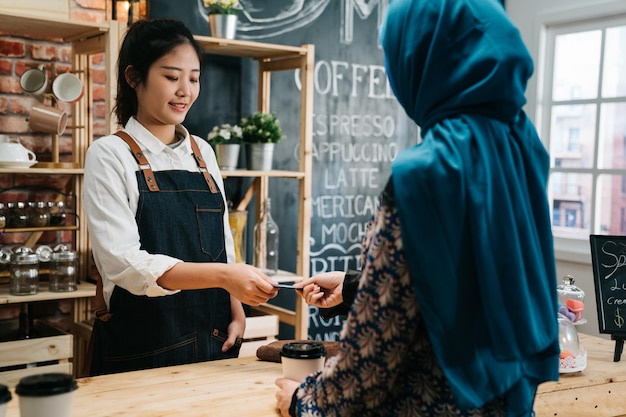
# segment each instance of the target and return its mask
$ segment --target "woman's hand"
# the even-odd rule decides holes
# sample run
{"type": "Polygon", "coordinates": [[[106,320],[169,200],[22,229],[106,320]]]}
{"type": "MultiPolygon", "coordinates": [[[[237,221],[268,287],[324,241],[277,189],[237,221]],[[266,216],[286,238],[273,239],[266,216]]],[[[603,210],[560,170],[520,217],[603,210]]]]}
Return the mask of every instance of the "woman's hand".
{"type": "Polygon", "coordinates": [[[301,383],[291,379],[285,378],[278,378],[275,382],[280,389],[276,394],[277,403],[277,407],[280,411],[283,417],[290,417],[289,410],[294,392],[299,387],[301,383]]]}
{"type": "Polygon", "coordinates": [[[236,344],[238,338],[243,338],[245,330],[246,320],[244,309],[240,301],[231,295],[230,297],[231,307],[231,312],[232,320],[228,327],[227,332],[228,337],[223,344],[221,348],[222,352],[226,352],[236,344]]]}
{"type": "Polygon", "coordinates": [[[278,289],[274,288],[272,280],[259,269],[249,265],[241,263],[228,264],[230,278],[225,284],[225,289],[232,295],[245,304],[252,306],[257,306],[266,302],[278,294],[278,289]]]}
{"type": "Polygon", "coordinates": [[[340,271],[320,273],[297,284],[302,290],[301,294],[307,304],[323,308],[333,307],[340,304],[343,300],[342,292],[345,273],[340,271]]]}

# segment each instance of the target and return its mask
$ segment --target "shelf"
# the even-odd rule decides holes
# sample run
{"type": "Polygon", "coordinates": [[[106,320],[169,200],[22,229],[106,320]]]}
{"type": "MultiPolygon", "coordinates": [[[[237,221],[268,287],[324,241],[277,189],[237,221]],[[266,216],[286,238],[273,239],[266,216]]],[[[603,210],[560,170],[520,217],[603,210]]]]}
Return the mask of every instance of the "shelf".
{"type": "Polygon", "coordinates": [[[222,170],[220,172],[223,178],[234,177],[258,177],[262,178],[264,177],[287,178],[304,178],[304,172],[291,171],[279,170],[263,171],[247,170],[234,170],[226,171],[222,170]]]}
{"type": "Polygon", "coordinates": [[[267,43],[236,40],[232,40],[203,36],[194,36],[195,40],[199,42],[207,54],[258,59],[272,59],[299,58],[307,54],[307,49],[303,47],[280,45],[267,43]]]}
{"type": "Polygon", "coordinates": [[[79,283],[77,291],[65,292],[52,292],[48,290],[47,282],[40,282],[39,287],[39,292],[34,295],[16,296],[10,294],[8,285],[4,285],[0,286],[0,304],[14,304],[43,301],[73,299],[94,297],[96,286],[97,285],[85,282],[79,283]]]}
{"type": "Polygon", "coordinates": [[[40,168],[32,167],[30,168],[0,168],[0,174],[36,174],[59,175],[82,175],[84,171],[82,168],[40,168]]]}
{"type": "Polygon", "coordinates": [[[79,230],[79,226],[49,226],[45,227],[39,227],[17,228],[6,228],[1,231],[8,233],[18,233],[23,232],[21,233],[37,232],[60,231],[70,231],[79,230]]]}
{"type": "Polygon", "coordinates": [[[0,15],[0,32],[8,33],[15,36],[24,36],[30,38],[36,38],[59,39],[64,42],[68,42],[87,39],[98,36],[109,31],[108,25],[82,21],[78,22],[72,20],[62,19],[49,19],[39,18],[27,15],[8,13],[3,11],[0,15]]]}

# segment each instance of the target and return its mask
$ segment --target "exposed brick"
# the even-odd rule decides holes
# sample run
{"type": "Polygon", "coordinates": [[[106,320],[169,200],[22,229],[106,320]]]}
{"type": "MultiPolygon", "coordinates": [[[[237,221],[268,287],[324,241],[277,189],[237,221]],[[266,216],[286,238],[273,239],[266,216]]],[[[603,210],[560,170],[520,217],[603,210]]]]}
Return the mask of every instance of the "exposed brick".
{"type": "Polygon", "coordinates": [[[25,47],[25,43],[22,41],[14,41],[7,38],[0,38],[0,56],[13,57],[24,57],[26,52],[25,47]]]}
{"type": "Polygon", "coordinates": [[[29,130],[27,121],[25,117],[11,116],[4,117],[0,117],[0,124],[2,132],[15,133],[25,133],[29,130]]]}
{"type": "Polygon", "coordinates": [[[101,54],[96,54],[92,56],[92,61],[91,61],[93,65],[99,65],[103,64],[104,60],[104,54],[100,53],[101,54]]]}
{"type": "Polygon", "coordinates": [[[106,1],[104,0],[76,0],[76,4],[81,7],[84,8],[91,9],[100,10],[104,11],[106,8],[106,1]]]}
{"type": "Polygon", "coordinates": [[[72,50],[70,46],[64,46],[57,48],[57,54],[58,62],[71,63],[72,55],[72,50]]]}
{"type": "Polygon", "coordinates": [[[9,99],[5,96],[0,96],[0,114],[6,115],[9,111],[9,99]]]}
{"type": "Polygon", "coordinates": [[[92,79],[93,83],[98,84],[105,84],[106,80],[106,70],[104,69],[95,69],[95,67],[92,71],[92,79]]]}
{"type": "Polygon", "coordinates": [[[13,62],[9,60],[1,60],[0,58],[0,74],[11,74],[12,72],[13,66],[13,62]]]}
{"type": "Polygon", "coordinates": [[[105,87],[101,85],[99,86],[94,85],[92,91],[93,89],[93,97],[94,101],[97,100],[105,100],[106,95],[105,94],[105,87]]]}
{"type": "Polygon", "coordinates": [[[19,79],[12,77],[4,76],[0,76],[0,93],[19,94],[23,93],[23,92],[19,84],[19,79]]]}
{"type": "Polygon", "coordinates": [[[12,114],[23,115],[28,115],[32,106],[32,98],[25,96],[15,96],[17,97],[12,97],[8,100],[9,102],[10,110],[12,114]]]}
{"type": "Polygon", "coordinates": [[[85,10],[71,10],[71,20],[77,20],[89,22],[99,22],[103,21],[104,16],[102,12],[93,11],[85,10]]]}
{"type": "Polygon", "coordinates": [[[56,60],[57,54],[57,47],[49,44],[32,43],[28,47],[31,57],[35,59],[47,61],[52,61],[56,60]]]}

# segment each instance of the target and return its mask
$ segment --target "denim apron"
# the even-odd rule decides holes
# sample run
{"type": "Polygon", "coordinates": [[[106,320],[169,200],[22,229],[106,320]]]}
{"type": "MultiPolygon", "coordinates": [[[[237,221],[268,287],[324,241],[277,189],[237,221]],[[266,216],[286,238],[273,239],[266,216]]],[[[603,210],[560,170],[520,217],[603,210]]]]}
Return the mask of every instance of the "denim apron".
{"type": "MultiPolygon", "coordinates": [[[[94,347],[90,375],[96,375],[183,364],[218,359],[237,357],[241,346],[240,338],[229,351],[222,353],[220,348],[227,337],[227,328],[231,321],[230,294],[222,289],[183,290],[173,295],[156,297],[136,296],[116,285],[111,297],[107,321],[97,320],[94,324],[94,347]]],[[[132,138],[122,132],[117,132],[131,147],[140,167],[137,176],[140,193],[136,217],[140,238],[141,249],[153,254],[163,254],[178,258],[186,262],[226,262],[223,215],[225,210],[222,195],[208,171],[195,141],[190,138],[194,155],[200,167],[200,173],[179,170],[153,172],[143,154],[132,138]]]]}

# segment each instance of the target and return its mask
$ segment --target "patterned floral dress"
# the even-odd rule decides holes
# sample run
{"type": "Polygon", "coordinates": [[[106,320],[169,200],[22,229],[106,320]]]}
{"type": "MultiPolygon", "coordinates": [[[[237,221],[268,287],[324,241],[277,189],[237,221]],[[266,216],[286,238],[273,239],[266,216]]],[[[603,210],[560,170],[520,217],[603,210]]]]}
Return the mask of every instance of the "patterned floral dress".
{"type": "Polygon", "coordinates": [[[431,346],[410,279],[403,250],[399,220],[390,181],[382,195],[380,207],[368,226],[362,250],[362,275],[356,297],[343,328],[340,341],[341,353],[329,359],[324,370],[316,375],[309,376],[296,392],[298,416],[324,417],[371,416],[505,416],[505,405],[502,398],[497,398],[480,409],[460,410],[454,403],[448,383],[439,366],[431,346]]]}

